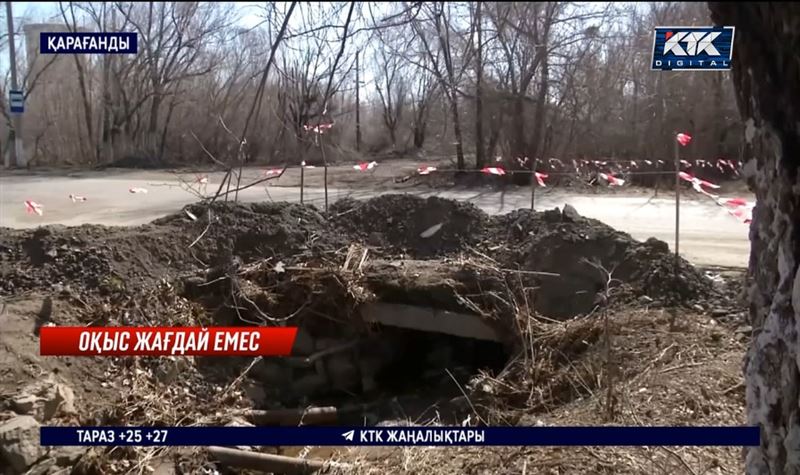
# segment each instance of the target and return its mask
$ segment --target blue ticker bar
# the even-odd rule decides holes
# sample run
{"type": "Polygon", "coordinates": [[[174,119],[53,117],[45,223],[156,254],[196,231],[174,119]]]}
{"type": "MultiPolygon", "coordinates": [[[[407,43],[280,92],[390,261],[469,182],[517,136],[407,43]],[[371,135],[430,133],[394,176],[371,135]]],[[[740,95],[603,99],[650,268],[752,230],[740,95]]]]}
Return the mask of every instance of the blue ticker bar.
{"type": "Polygon", "coordinates": [[[238,445],[259,446],[414,446],[652,446],[757,446],[761,443],[759,427],[154,427],[40,427],[41,445],[46,446],[234,446],[238,445]]]}

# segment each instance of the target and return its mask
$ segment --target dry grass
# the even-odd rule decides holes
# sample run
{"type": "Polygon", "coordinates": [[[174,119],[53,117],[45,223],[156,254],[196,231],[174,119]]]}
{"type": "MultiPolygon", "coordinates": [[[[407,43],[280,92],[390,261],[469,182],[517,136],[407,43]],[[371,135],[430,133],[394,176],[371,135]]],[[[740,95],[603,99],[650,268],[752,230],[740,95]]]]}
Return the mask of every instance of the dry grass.
{"type": "MultiPolygon", "coordinates": [[[[606,420],[604,395],[595,390],[602,387],[604,362],[601,319],[585,318],[562,323],[539,322],[534,353],[538,356],[523,375],[513,367],[498,378],[484,378],[482,382],[497,389],[492,410],[494,421],[513,421],[518,425],[622,425],[626,426],[683,425],[742,425],[745,421],[741,366],[745,345],[733,331],[704,316],[684,314],[682,327],[669,333],[669,317],[665,312],[633,310],[613,313],[610,317],[615,335],[613,353],[618,374],[615,392],[617,398],[615,420],[606,420]],[[510,403],[525,394],[531,395],[523,405],[515,407],[510,403]]],[[[585,474],[593,473],[636,474],[709,474],[742,473],[742,449],[721,447],[679,448],[644,447],[626,448],[592,447],[461,447],[455,448],[413,447],[409,448],[349,448],[337,454],[335,460],[354,464],[358,468],[347,473],[370,474],[384,473],[437,474],[471,473],[478,474],[585,474]]]]}

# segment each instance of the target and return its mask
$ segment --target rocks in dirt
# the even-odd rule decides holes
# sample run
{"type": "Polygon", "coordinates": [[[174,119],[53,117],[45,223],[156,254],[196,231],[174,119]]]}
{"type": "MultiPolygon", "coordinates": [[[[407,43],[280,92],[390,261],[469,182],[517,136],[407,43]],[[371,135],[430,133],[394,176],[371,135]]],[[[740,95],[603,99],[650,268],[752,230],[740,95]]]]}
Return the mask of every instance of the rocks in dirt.
{"type": "Polygon", "coordinates": [[[16,395],[11,398],[11,407],[17,414],[34,416],[37,421],[46,422],[58,416],[76,414],[75,401],[75,396],[73,391],[70,387],[51,378],[36,382],[24,388],[16,395]]]}
{"type": "Polygon", "coordinates": [[[63,384],[56,384],[47,394],[44,401],[43,413],[43,420],[47,421],[59,414],[76,414],[74,403],[75,398],[74,393],[70,387],[63,384]]]}
{"type": "Polygon", "coordinates": [[[21,415],[13,418],[0,425],[0,459],[4,460],[7,465],[11,470],[10,474],[21,474],[47,454],[49,448],[40,446],[39,439],[39,432],[40,424],[30,415],[21,415]]]}
{"type": "Polygon", "coordinates": [[[565,204],[562,211],[562,215],[565,220],[571,221],[575,221],[580,220],[581,216],[574,207],[568,204],[565,204]]]}
{"type": "Polygon", "coordinates": [[[59,447],[50,455],[54,458],[56,465],[64,467],[71,467],[90,449],[87,447],[73,446],[71,447],[59,447]]]}
{"type": "Polygon", "coordinates": [[[31,394],[21,394],[14,397],[11,400],[12,409],[18,414],[29,415],[33,413],[37,403],[39,401],[39,397],[35,395],[31,394]]]}

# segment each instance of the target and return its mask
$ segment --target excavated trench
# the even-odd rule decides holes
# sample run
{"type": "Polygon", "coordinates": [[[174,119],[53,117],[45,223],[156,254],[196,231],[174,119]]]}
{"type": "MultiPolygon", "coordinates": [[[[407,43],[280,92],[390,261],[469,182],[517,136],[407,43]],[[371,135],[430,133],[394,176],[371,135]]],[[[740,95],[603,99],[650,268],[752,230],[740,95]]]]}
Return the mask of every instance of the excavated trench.
{"type": "MultiPolygon", "coordinates": [[[[291,357],[262,359],[248,372],[251,382],[265,395],[261,401],[254,401],[257,409],[287,409],[310,407],[337,407],[337,422],[359,424],[366,419],[374,423],[390,420],[416,420],[436,417],[447,423],[459,423],[472,411],[463,399],[463,391],[470,383],[470,379],[482,371],[495,375],[505,367],[513,350],[493,327],[485,324],[480,316],[440,310],[429,307],[375,302],[359,306],[357,312],[361,317],[357,322],[341,323],[344,318],[340,308],[327,308],[297,322],[299,329],[291,357]]],[[[227,310],[213,317],[222,324],[232,323],[242,314],[227,310]]],[[[229,361],[219,360],[212,364],[227,365],[229,361]]]]}
{"type": "MultiPolygon", "coordinates": [[[[534,313],[564,320],[593,310],[608,278],[607,269],[620,284],[613,297],[614,303],[647,295],[650,302],[689,302],[708,293],[711,282],[682,259],[675,279],[675,261],[666,244],[655,240],[640,242],[597,221],[582,217],[569,206],[540,213],[522,210],[490,217],[469,203],[404,195],[384,195],[363,202],[340,200],[326,214],[310,206],[282,203],[199,203],[139,228],[75,227],[3,232],[10,237],[0,248],[0,296],[63,282],[95,292],[135,320],[127,324],[153,324],[135,319],[145,312],[129,311],[126,302],[153,303],[149,315],[173,314],[175,293],[191,303],[177,321],[208,325],[276,324],[279,319],[301,327],[292,357],[262,360],[247,374],[263,394],[255,403],[265,409],[331,405],[342,407],[406,399],[389,412],[376,409],[381,418],[410,417],[409,406],[423,408],[459,396],[471,377],[482,370],[497,373],[516,350],[518,317],[534,313]],[[175,290],[152,293],[154,282],[174,277],[175,290]],[[206,312],[190,313],[194,305],[204,306],[206,312]]],[[[237,377],[243,369],[229,358],[203,364],[216,365],[237,377]]]]}
{"type": "MultiPolygon", "coordinates": [[[[581,217],[570,206],[541,213],[518,211],[493,218],[468,205],[434,198],[386,195],[363,202],[345,200],[335,203],[325,218],[306,208],[289,205],[258,205],[221,208],[228,235],[239,236],[223,251],[209,247],[200,260],[223,263],[185,287],[184,295],[213,309],[215,323],[226,325],[285,319],[300,328],[292,357],[260,361],[248,374],[265,394],[256,404],[263,409],[300,408],[311,406],[360,407],[354,414],[363,419],[366,405],[378,419],[409,418],[409,406],[421,410],[459,397],[471,378],[482,371],[497,374],[520,347],[516,319],[532,311],[553,318],[567,319],[593,311],[608,280],[607,269],[621,286],[614,291],[614,302],[646,295],[661,302],[688,301],[703,294],[710,284],[689,264],[681,260],[680,279],[674,279],[674,259],[665,243],[653,240],[642,243],[601,223],[581,217]]],[[[440,412],[462,417],[465,411],[440,412]]],[[[192,208],[192,215],[203,216],[203,210],[192,208]]]]}
{"type": "Polygon", "coordinates": [[[388,419],[418,419],[434,406],[438,409],[439,417],[451,419],[447,421],[454,423],[463,419],[465,407],[452,401],[462,395],[461,390],[468,385],[471,377],[484,370],[494,375],[506,365],[509,356],[505,347],[499,342],[456,336],[449,334],[374,324],[370,333],[357,336],[355,340],[323,341],[332,353],[314,360],[312,365],[296,364],[310,357],[297,356],[284,360],[274,360],[264,365],[257,376],[263,385],[275,388],[282,387],[279,398],[286,407],[321,406],[334,406],[341,409],[340,422],[357,422],[365,417],[374,418],[373,423],[388,419]],[[290,372],[292,380],[287,386],[277,386],[272,379],[280,366],[283,373],[290,372]]]}

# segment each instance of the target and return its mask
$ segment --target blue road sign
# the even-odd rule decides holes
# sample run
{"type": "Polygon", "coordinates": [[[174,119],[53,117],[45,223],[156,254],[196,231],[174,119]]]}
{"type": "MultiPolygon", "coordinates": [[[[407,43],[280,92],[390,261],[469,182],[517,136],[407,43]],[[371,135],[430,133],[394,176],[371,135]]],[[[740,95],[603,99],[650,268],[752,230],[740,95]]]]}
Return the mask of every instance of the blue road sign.
{"type": "Polygon", "coordinates": [[[24,112],[24,96],[23,91],[11,90],[9,92],[9,97],[10,113],[18,113],[20,114],[24,112]]]}

